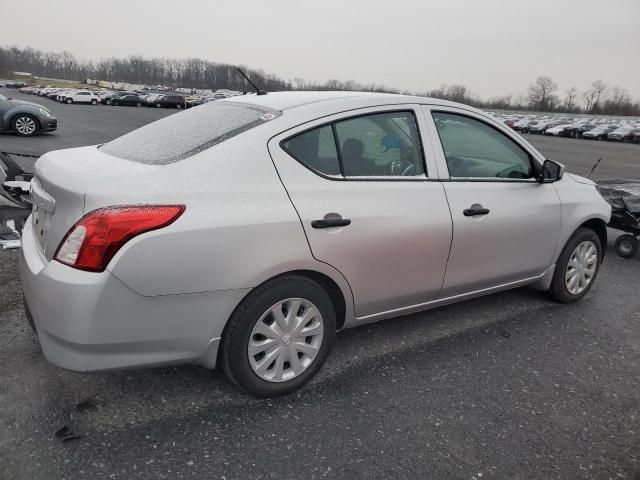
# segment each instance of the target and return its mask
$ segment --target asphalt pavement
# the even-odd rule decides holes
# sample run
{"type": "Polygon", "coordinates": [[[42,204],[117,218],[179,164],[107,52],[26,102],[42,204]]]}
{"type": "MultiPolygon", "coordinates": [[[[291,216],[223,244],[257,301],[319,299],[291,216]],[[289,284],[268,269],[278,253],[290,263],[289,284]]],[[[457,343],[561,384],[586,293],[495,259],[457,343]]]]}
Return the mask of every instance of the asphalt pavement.
{"type": "MultiPolygon", "coordinates": [[[[640,479],[640,259],[622,260],[610,248],[595,286],[581,302],[570,306],[553,303],[543,293],[523,288],[341,332],[325,367],[309,385],[296,394],[273,400],[255,400],[237,391],[220,372],[187,366],[93,374],[71,373],[52,366],[43,357],[36,338],[25,320],[17,271],[17,252],[0,250],[0,479],[322,479],[563,479],[640,479]]],[[[0,135],[0,151],[18,146],[32,151],[103,142],[108,127],[114,136],[172,111],[120,107],[55,105],[51,107],[63,122],[59,132],[29,140],[0,135]]],[[[533,142],[549,157],[566,162],[577,174],[584,165],[575,159],[600,155],[594,148],[608,149],[610,174],[640,177],[632,162],[640,160],[639,146],[538,137],[533,142]]]]}

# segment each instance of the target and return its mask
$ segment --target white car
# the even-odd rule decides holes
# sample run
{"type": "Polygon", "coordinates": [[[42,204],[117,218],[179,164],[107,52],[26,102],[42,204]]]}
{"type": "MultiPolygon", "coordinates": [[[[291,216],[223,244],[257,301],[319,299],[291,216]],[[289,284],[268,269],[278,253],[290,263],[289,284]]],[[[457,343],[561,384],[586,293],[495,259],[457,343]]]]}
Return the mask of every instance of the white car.
{"type": "Polygon", "coordinates": [[[519,135],[481,111],[458,103],[422,97],[354,92],[277,92],[215,101],[160,120],[102,145],[49,152],[38,159],[31,191],[34,210],[23,231],[20,267],[27,316],[36,330],[46,358],[67,370],[86,371],[192,362],[212,368],[218,363],[238,386],[257,396],[283,395],[301,387],[316,374],[328,356],[336,331],[525,285],[547,291],[555,300],[568,303],[581,299],[594,284],[604,255],[611,209],[589,179],[565,173],[562,165],[547,159],[519,135]]]}
{"type": "Polygon", "coordinates": [[[87,90],[81,90],[77,91],[68,91],[65,95],[64,101],[68,104],[77,103],[82,103],[95,105],[100,102],[100,98],[92,92],[87,90]]]}
{"type": "Polygon", "coordinates": [[[573,124],[562,124],[547,129],[543,132],[547,135],[560,136],[564,131],[566,129],[573,126],[573,124]]]}

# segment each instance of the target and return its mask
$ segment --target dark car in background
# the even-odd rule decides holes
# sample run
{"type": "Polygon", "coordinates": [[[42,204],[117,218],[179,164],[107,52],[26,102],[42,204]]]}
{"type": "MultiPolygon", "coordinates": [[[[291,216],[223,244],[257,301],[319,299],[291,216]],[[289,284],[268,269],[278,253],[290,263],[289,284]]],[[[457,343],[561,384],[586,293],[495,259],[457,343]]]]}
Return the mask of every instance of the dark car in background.
{"type": "Polygon", "coordinates": [[[631,141],[634,133],[634,128],[629,126],[621,126],[607,134],[607,140],[626,142],[624,141],[631,141]]]}
{"type": "Polygon", "coordinates": [[[101,99],[101,103],[108,105],[112,105],[115,98],[116,99],[117,99],[126,95],[138,95],[134,92],[124,91],[119,91],[115,92],[110,92],[105,94],[101,99]]]}
{"type": "Polygon", "coordinates": [[[44,107],[37,104],[18,100],[14,100],[4,95],[0,94],[0,131],[12,131],[16,134],[22,136],[33,136],[39,133],[53,131],[57,129],[57,119],[49,110],[44,107]]]}
{"type": "Polygon", "coordinates": [[[178,95],[163,95],[154,101],[154,106],[158,108],[173,108],[180,109],[186,107],[186,102],[185,97],[178,95]]]}
{"type": "Polygon", "coordinates": [[[128,93],[112,97],[110,101],[110,105],[123,106],[135,106],[140,107],[145,104],[143,97],[135,93],[128,93]]]}
{"type": "Polygon", "coordinates": [[[596,127],[590,130],[586,131],[582,133],[582,138],[588,139],[603,140],[607,139],[608,134],[616,128],[608,125],[597,125],[596,127]]]}

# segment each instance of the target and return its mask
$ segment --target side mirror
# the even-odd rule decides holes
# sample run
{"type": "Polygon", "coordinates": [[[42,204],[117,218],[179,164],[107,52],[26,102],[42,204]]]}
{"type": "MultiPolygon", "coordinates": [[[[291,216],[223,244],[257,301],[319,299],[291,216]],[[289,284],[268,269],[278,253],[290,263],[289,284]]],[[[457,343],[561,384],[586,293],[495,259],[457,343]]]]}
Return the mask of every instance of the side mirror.
{"type": "Polygon", "coordinates": [[[539,174],[537,179],[538,183],[552,183],[562,179],[565,171],[565,166],[558,162],[548,159],[544,161],[544,162],[541,170],[539,174]]]}

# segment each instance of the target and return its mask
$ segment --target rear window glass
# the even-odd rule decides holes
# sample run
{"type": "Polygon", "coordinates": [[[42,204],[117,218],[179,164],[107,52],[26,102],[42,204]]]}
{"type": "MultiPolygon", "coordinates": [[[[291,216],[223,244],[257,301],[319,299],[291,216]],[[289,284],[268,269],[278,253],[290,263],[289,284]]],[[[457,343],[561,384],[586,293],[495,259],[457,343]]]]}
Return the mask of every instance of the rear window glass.
{"type": "Polygon", "coordinates": [[[144,164],[159,165],[169,164],[187,158],[212,146],[279,116],[282,112],[257,107],[252,105],[228,102],[216,102],[192,108],[178,114],[174,114],[142,127],[99,147],[103,152],[117,157],[144,164]]]}

